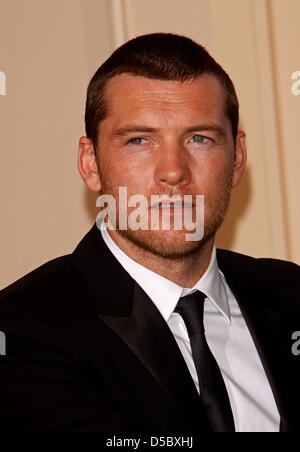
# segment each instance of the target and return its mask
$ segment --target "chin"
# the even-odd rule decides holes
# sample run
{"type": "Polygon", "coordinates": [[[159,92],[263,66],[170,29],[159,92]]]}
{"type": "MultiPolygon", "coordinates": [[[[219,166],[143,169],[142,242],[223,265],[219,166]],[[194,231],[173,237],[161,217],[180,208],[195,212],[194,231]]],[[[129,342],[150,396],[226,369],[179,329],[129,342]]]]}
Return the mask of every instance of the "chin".
{"type": "Polygon", "coordinates": [[[129,230],[125,231],[120,231],[123,237],[140,248],[151,253],[165,258],[174,259],[183,258],[193,254],[196,254],[208,239],[205,237],[198,241],[187,241],[185,235],[190,231],[176,231],[172,230],[164,231],[132,231],[129,230]]]}

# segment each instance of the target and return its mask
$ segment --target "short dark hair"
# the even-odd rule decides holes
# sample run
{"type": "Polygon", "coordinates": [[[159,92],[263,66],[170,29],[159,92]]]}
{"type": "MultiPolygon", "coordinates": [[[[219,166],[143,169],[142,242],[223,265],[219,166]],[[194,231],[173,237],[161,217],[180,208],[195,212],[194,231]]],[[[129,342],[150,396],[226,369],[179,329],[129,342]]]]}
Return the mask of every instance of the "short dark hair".
{"type": "Polygon", "coordinates": [[[108,81],[115,76],[123,73],[155,79],[163,80],[186,81],[206,74],[215,76],[220,82],[224,90],[224,97],[225,113],[231,124],[234,141],[237,135],[239,116],[239,105],[234,86],[229,76],[224,70],[211,56],[206,49],[189,38],[169,33],[154,33],[136,37],[118,48],[100,67],[92,78],[88,86],[85,115],[86,134],[92,141],[96,150],[98,142],[98,128],[100,121],[106,117],[105,90],[108,81]]]}

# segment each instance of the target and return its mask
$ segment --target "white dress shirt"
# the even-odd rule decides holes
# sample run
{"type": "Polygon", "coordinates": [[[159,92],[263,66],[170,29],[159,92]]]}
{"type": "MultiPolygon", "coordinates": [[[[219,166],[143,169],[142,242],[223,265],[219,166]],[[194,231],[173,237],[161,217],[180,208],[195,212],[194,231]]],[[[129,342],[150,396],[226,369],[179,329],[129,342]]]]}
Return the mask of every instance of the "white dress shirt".
{"type": "Polygon", "coordinates": [[[184,288],[139,264],[123,252],[112,239],[102,221],[101,228],[101,233],[106,244],[114,256],[135,281],[139,284],[156,306],[169,327],[175,338],[198,391],[199,387],[197,375],[192,356],[189,338],[185,324],[181,316],[174,311],[180,297],[196,290],[203,292],[207,296],[204,307],[204,323],[207,342],[220,368],[229,396],[235,424],[236,432],[279,432],[280,424],[280,418],[273,394],[252,338],[244,320],[236,300],[227,283],[224,276],[218,267],[215,246],[213,250],[210,263],[205,273],[193,288],[184,288]]]}

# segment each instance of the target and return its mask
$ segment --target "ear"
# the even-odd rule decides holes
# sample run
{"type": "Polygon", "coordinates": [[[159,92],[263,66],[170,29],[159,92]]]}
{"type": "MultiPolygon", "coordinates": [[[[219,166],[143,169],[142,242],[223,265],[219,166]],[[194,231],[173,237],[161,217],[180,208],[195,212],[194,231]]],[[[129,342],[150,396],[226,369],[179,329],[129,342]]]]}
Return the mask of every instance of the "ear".
{"type": "Polygon", "coordinates": [[[101,188],[101,183],[97,165],[95,151],[92,142],[89,138],[85,137],[81,137],[79,141],[78,160],[78,166],[79,172],[81,176],[89,190],[96,192],[99,192],[101,188]]]}
{"type": "Polygon", "coordinates": [[[232,185],[233,187],[237,186],[240,181],[241,178],[245,168],[247,159],[247,154],[245,141],[246,137],[245,133],[243,131],[239,131],[237,135],[235,146],[235,155],[233,169],[232,185]]]}

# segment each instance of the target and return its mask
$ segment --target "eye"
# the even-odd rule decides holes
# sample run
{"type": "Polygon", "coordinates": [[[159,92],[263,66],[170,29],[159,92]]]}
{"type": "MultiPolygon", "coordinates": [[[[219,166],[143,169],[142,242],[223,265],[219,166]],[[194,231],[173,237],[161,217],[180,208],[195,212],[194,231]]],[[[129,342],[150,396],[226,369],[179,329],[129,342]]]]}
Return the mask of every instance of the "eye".
{"type": "Polygon", "coordinates": [[[191,138],[192,142],[200,144],[208,143],[212,141],[211,139],[201,135],[195,135],[191,138]]]}
{"type": "Polygon", "coordinates": [[[135,137],[128,140],[127,144],[139,145],[144,144],[145,144],[146,140],[145,138],[141,137],[135,137]]]}

